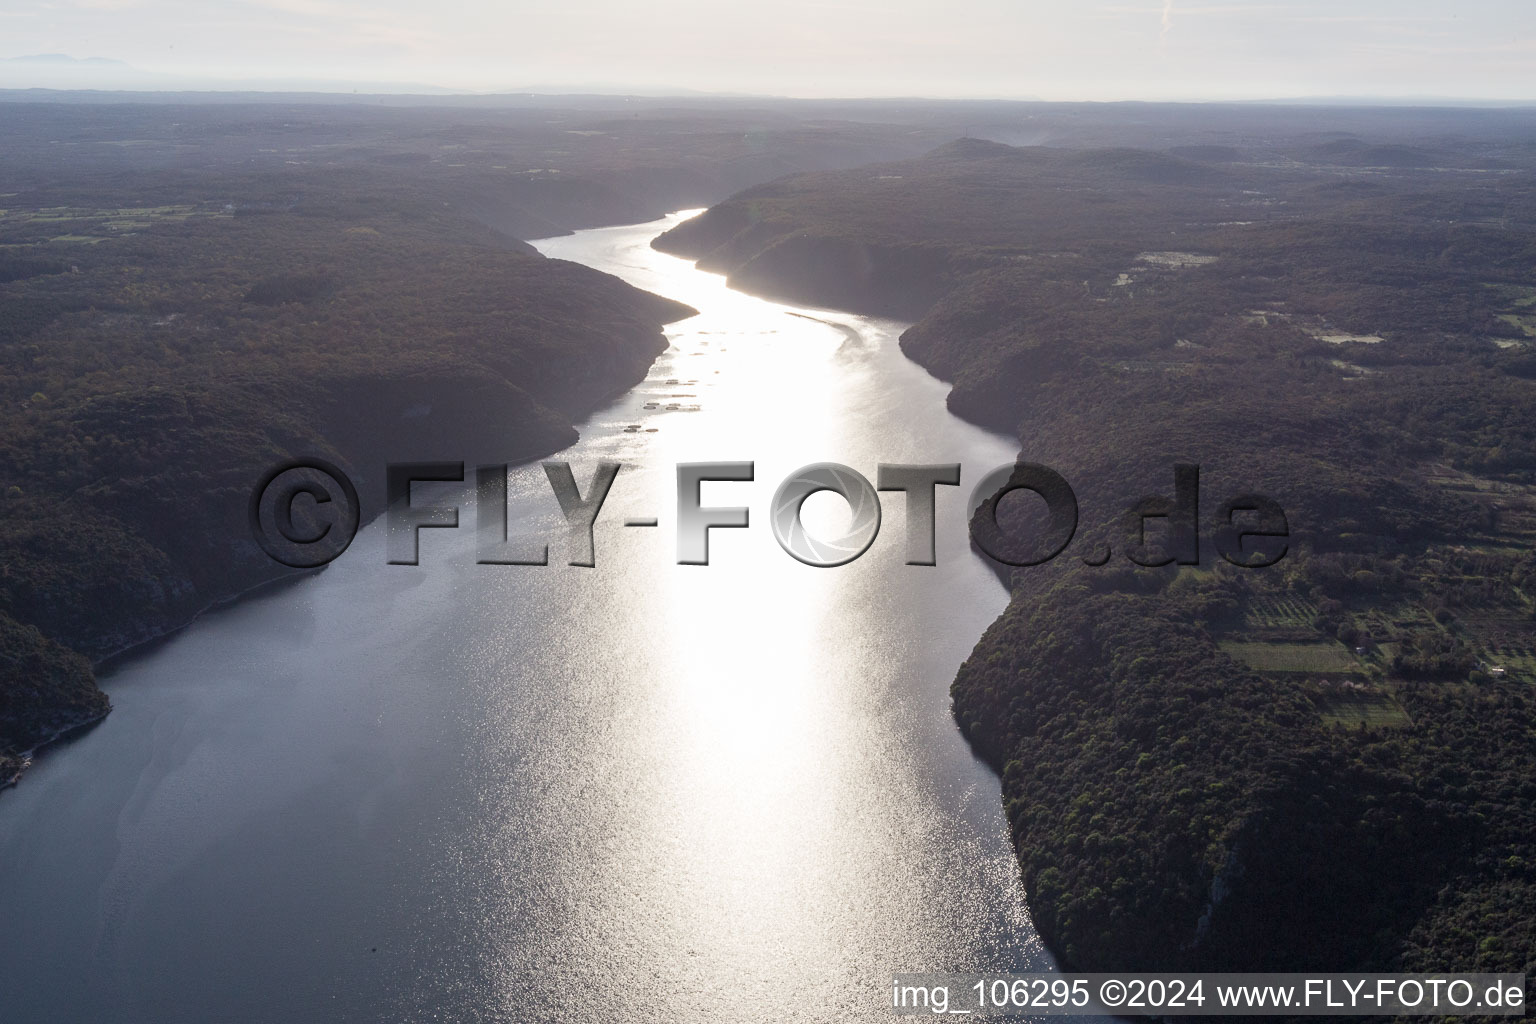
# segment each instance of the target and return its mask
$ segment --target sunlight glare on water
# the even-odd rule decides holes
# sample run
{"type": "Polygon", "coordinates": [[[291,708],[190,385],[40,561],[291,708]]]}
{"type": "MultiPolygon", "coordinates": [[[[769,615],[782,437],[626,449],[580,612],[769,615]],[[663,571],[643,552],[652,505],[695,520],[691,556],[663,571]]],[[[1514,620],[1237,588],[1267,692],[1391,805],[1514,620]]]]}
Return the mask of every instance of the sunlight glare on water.
{"type": "MultiPolygon", "coordinates": [[[[949,714],[948,686],[960,661],[1005,604],[1004,589],[967,546],[964,509],[971,485],[1014,455],[1014,445],[949,416],[944,386],[900,355],[897,323],[765,303],[648,246],[677,216],[652,224],[587,231],[538,243],[549,257],[574,259],[701,310],[669,328],[670,345],[642,384],[581,424],[582,441],[561,454],[585,489],[599,459],[625,463],[596,526],[596,568],[567,567],[559,508],[538,464],[514,467],[508,484],[511,532],[551,539],[549,567],[476,566],[473,529],[423,531],[420,567],[387,566],[379,521],[325,572],[211,615],[103,680],[117,710],[96,730],[45,757],[0,804],[0,906],[0,1001],[24,1019],[134,1021],[264,1019],[626,1022],[884,1019],[892,972],[1050,969],[1027,915],[993,775],[971,755],[949,714]],[[963,463],[962,487],[938,489],[938,566],[905,566],[903,497],[886,494],[880,535],[863,558],[835,569],[806,567],[778,548],[766,508],[778,483],[801,465],[842,462],[874,480],[878,462],[963,463]],[[676,565],[675,464],[702,461],[755,461],[755,481],[705,483],[704,505],[750,507],[750,528],[712,530],[709,567],[676,565]],[[658,528],[625,528],[627,517],[657,517],[658,528]]],[[[818,530],[847,519],[820,499],[806,505],[818,530]]]]}

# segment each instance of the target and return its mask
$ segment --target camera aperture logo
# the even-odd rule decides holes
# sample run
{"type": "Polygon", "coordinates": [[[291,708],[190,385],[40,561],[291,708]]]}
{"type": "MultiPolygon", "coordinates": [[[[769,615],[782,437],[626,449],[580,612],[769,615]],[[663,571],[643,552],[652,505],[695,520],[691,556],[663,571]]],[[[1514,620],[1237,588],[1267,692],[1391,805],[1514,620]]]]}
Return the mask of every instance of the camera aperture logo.
{"type": "MultiPolygon", "coordinates": [[[[905,564],[919,566],[936,565],[936,488],[961,484],[961,464],[878,464],[875,483],[847,465],[820,461],[790,473],[775,490],[770,507],[770,530],[783,551],[808,566],[830,568],[856,561],[871,547],[881,530],[881,491],[905,495],[905,564]],[[807,528],[800,513],[807,498],[823,491],[839,494],[850,510],[850,522],[841,536],[817,537],[807,528]]],[[[361,525],[361,507],[355,486],[345,473],[322,459],[303,459],[276,465],[259,481],[250,498],[249,523],[255,540],[271,559],[296,569],[319,568],[345,552],[361,525]]],[[[1022,568],[1044,564],[1062,554],[1075,538],[1079,517],[1077,496],[1065,478],[1047,466],[1024,462],[997,467],[984,475],[971,494],[970,540],[984,553],[999,563],[1022,568]],[[1043,501],[1048,524],[1024,537],[997,516],[999,503],[1013,492],[1030,492],[1043,501]]],[[[1138,567],[1200,564],[1199,466],[1179,463],[1173,466],[1174,497],[1146,496],[1129,508],[1123,518],[1130,542],[1122,554],[1138,567]],[[1149,542],[1146,528],[1152,520],[1165,525],[1160,543],[1149,542]]],[[[461,506],[449,501],[414,502],[413,483],[465,483],[464,462],[389,463],[384,474],[387,562],[396,565],[419,565],[421,529],[459,528],[461,506]]],[[[710,531],[750,527],[750,509],[744,506],[709,507],[701,505],[701,485],[706,482],[754,483],[754,462],[683,462],[676,466],[676,561],[683,565],[708,565],[710,531]]],[[[1245,568],[1267,567],[1278,563],[1288,551],[1290,528],[1282,507],[1261,494],[1242,494],[1222,502],[1210,521],[1216,550],[1228,563],[1245,568]]],[[[472,490],[478,564],[513,566],[548,566],[549,544],[510,537],[506,464],[477,466],[472,490]]],[[[541,464],[566,522],[572,566],[595,567],[595,524],[623,463],[598,461],[583,492],[570,462],[550,461],[541,464]]],[[[1108,544],[1080,557],[1087,566],[1105,566],[1114,555],[1108,544]]],[[[658,527],[659,518],[627,518],[625,527],[658,527]]]]}

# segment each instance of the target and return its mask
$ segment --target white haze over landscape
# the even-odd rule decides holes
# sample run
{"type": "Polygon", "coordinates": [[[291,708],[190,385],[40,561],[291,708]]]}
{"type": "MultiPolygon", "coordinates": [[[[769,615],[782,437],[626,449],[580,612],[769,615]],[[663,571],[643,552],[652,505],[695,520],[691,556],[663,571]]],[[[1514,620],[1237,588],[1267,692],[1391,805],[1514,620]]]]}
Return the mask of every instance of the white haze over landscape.
{"type": "Polygon", "coordinates": [[[9,0],[0,7],[0,59],[0,88],[243,89],[402,92],[719,92],[799,96],[901,96],[1035,98],[1048,100],[1329,98],[1530,100],[1536,97],[1536,5],[1527,0],[1310,2],[1177,2],[1170,0],[1041,3],[1024,0],[802,0],[755,5],[703,0],[564,0],[557,4],[477,0],[40,0],[9,0]]]}

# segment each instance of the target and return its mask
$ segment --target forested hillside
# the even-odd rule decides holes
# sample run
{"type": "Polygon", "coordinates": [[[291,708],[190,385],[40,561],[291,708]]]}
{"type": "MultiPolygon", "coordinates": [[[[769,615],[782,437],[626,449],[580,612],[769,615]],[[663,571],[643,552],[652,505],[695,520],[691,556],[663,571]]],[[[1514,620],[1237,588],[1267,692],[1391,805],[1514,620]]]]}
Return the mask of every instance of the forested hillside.
{"type": "MultiPolygon", "coordinates": [[[[1324,130],[1153,149],[1012,147],[965,139],[916,160],[789,178],[745,191],[657,241],[748,288],[826,305],[913,317],[903,350],[949,382],[955,412],[1020,438],[1021,458],[1057,469],[1076,489],[1081,523],[1066,553],[1044,566],[1000,566],[1014,597],[954,680],[954,714],[978,751],[996,766],[1037,926],[1067,964],[1081,968],[1536,970],[1536,883],[1529,860],[1536,843],[1536,555],[1536,123],[1514,111],[1499,135],[1471,117],[1468,136],[1359,137],[1324,130]],[[1254,492],[1277,501],[1289,521],[1286,556],[1267,569],[1230,565],[1215,548],[1225,500],[1254,492]],[[1173,498],[1175,463],[1200,466],[1199,561],[1141,568],[1176,552],[1166,523],[1125,515],[1144,494],[1173,498]]],[[[990,536],[1037,536],[1048,528],[1037,501],[1020,491],[982,508],[975,526],[990,536]]]]}
{"type": "Polygon", "coordinates": [[[9,657],[0,699],[0,754],[12,759],[61,727],[106,709],[80,653],[93,659],[166,631],[217,600],[280,573],[250,540],[244,512],[249,493],[267,467],[299,453],[325,455],[354,474],[368,508],[379,507],[384,461],[477,450],[514,460],[557,449],[574,440],[573,419],[639,379],[665,345],[659,328],[690,311],[581,267],[515,251],[493,232],[413,197],[310,189],[296,198],[250,186],[235,205],[215,201],[146,208],[124,191],[108,197],[112,208],[71,204],[4,212],[0,232],[10,253],[40,251],[63,256],[8,260],[3,334],[0,560],[0,614],[9,657]]]}

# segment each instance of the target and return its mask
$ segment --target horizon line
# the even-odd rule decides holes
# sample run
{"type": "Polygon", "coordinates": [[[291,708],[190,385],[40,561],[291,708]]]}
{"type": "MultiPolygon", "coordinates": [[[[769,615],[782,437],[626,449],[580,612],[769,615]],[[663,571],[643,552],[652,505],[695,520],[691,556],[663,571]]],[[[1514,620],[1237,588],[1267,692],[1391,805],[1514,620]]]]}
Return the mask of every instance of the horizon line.
{"type": "Polygon", "coordinates": [[[797,103],[863,103],[886,102],[938,103],[991,103],[1050,106],[1087,105],[1105,106],[1121,104],[1168,105],[1422,107],[1454,107],[1474,109],[1536,109],[1536,96],[1519,99],[1455,95],[1329,94],[1260,97],[1100,98],[1052,98],[984,94],[952,96],[908,93],[881,93],[803,96],[764,92],[707,91],[687,88],[555,87],[515,88],[479,91],[427,86],[412,88],[321,88],[267,87],[254,83],[221,87],[148,87],[134,88],[26,86],[0,86],[0,100],[16,99],[16,94],[40,98],[80,96],[128,97],[219,96],[323,97],[345,102],[399,99],[424,100],[447,106],[458,100],[468,101],[579,98],[661,101],[763,101],[797,103]]]}

